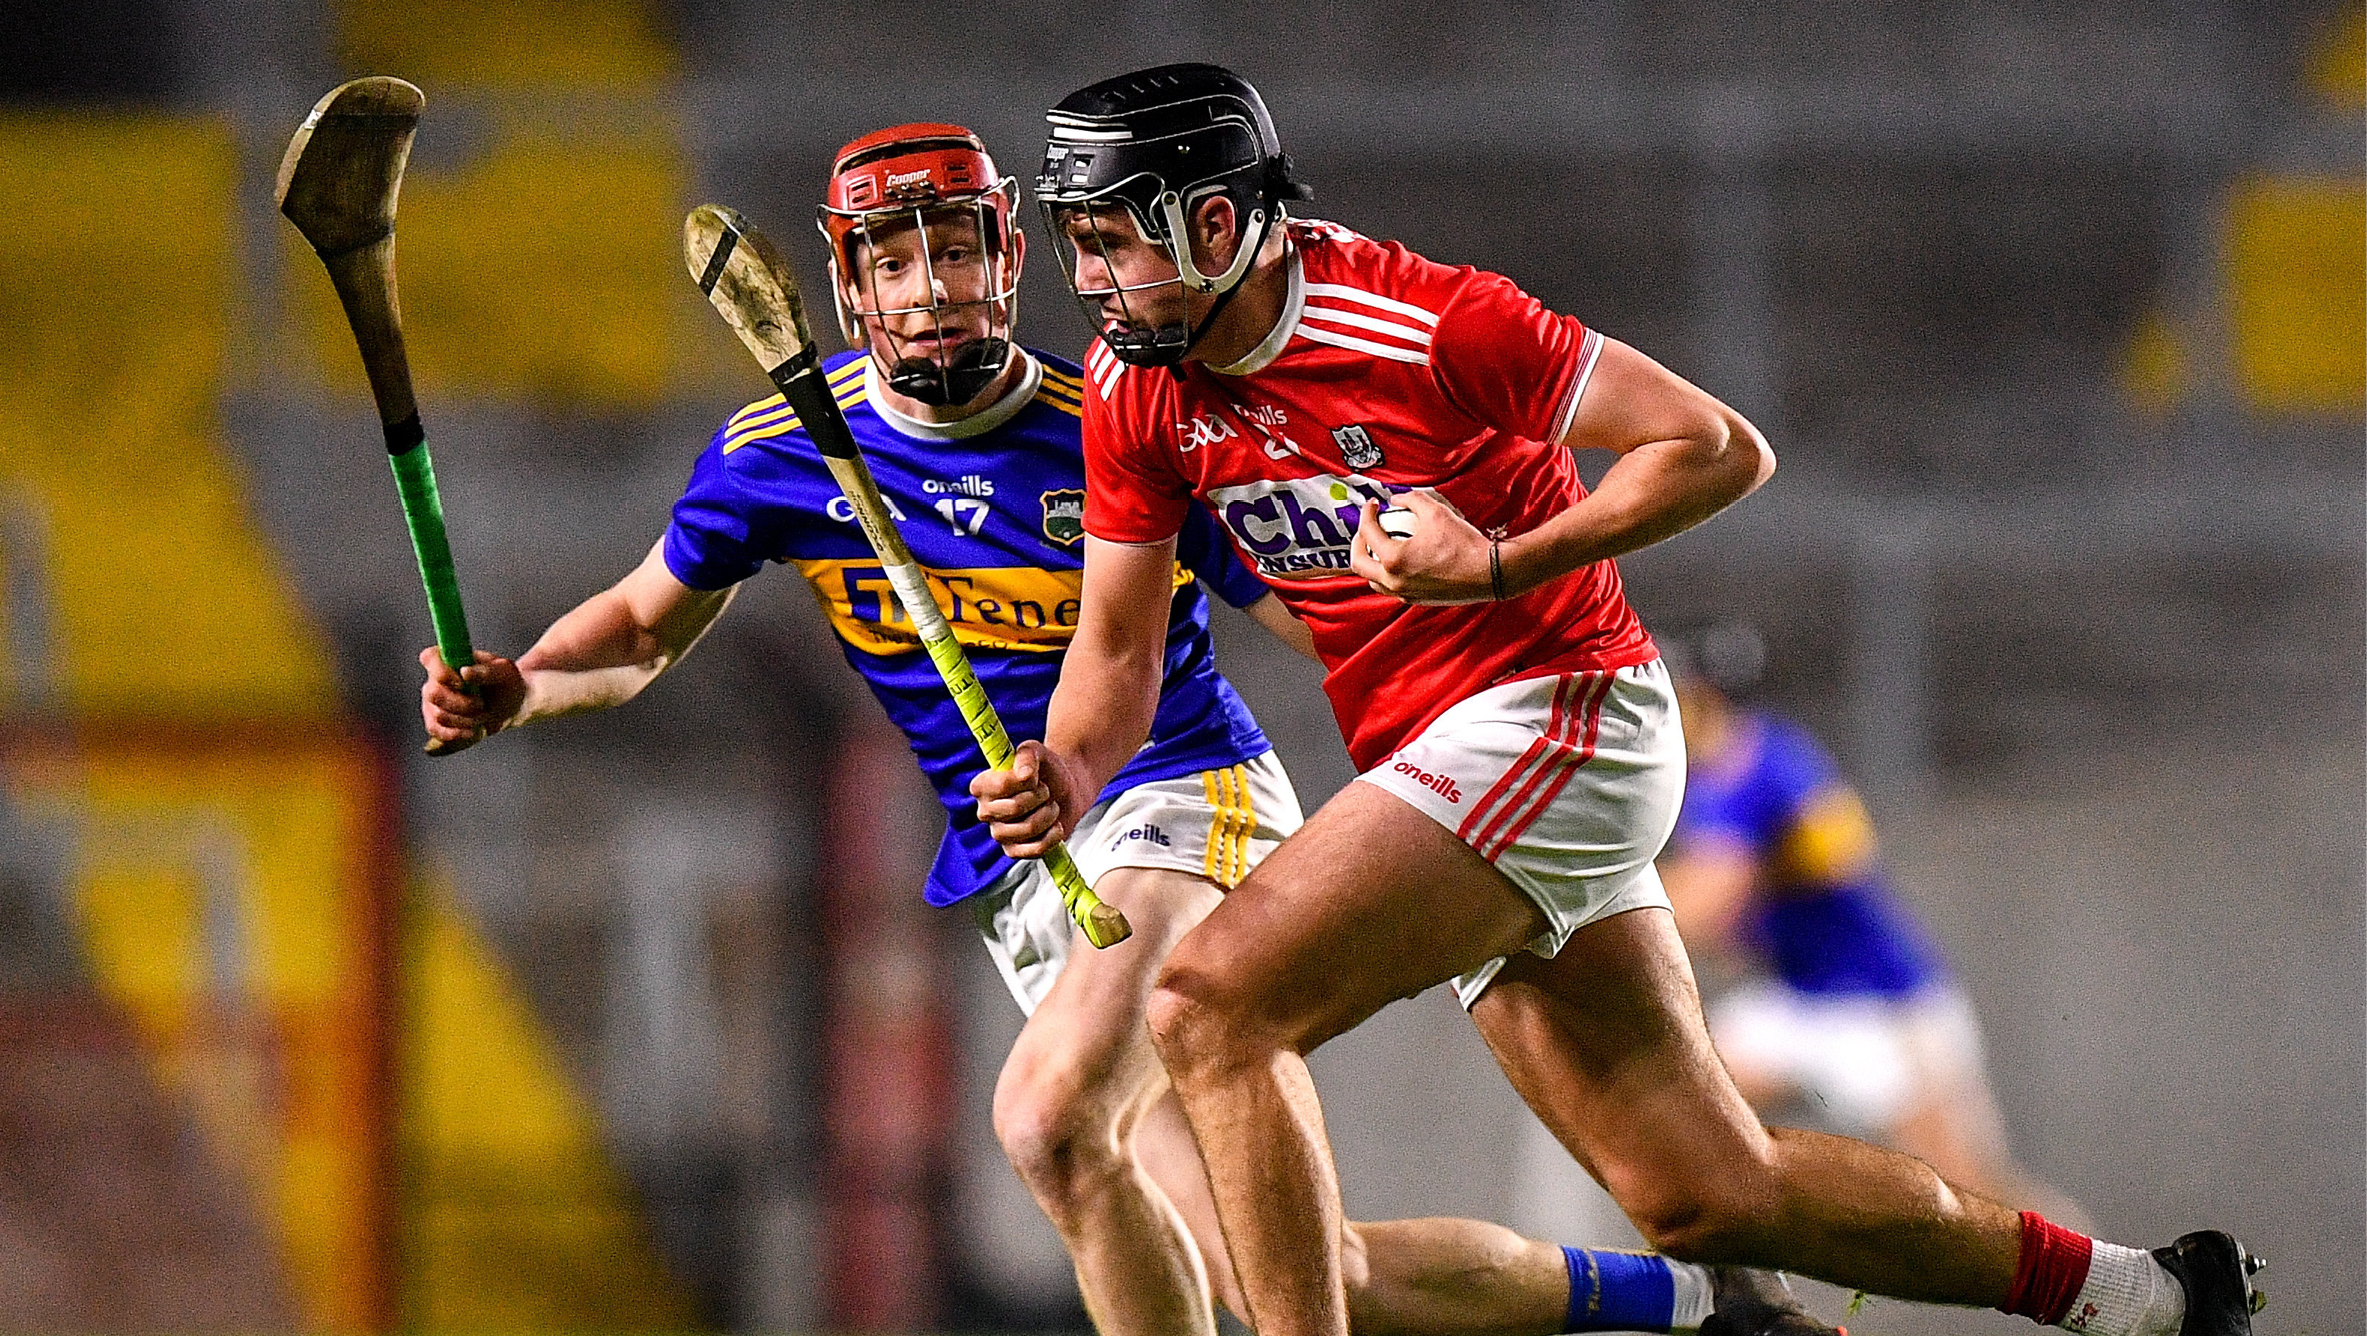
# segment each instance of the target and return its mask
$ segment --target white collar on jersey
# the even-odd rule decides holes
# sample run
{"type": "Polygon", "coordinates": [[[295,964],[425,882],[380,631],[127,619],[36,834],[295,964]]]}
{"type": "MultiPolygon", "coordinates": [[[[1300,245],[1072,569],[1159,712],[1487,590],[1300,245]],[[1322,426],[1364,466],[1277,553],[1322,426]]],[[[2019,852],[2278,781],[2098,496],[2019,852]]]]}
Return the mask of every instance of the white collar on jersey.
{"type": "Polygon", "coordinates": [[[1262,342],[1239,361],[1225,366],[1209,368],[1216,373],[1229,376],[1246,376],[1263,369],[1281,355],[1300,322],[1305,300],[1303,270],[1299,250],[1285,235],[1288,280],[1286,303],[1275,325],[1262,342]]]}
{"type": "Polygon", "coordinates": [[[1043,366],[1025,349],[1014,344],[1013,351],[1024,359],[1024,373],[1013,389],[983,410],[955,421],[940,423],[913,418],[889,406],[877,391],[877,362],[867,355],[865,359],[866,398],[886,423],[901,434],[921,440],[947,441],[971,438],[1000,427],[1017,415],[1035,396],[1042,382],[1043,366]]]}

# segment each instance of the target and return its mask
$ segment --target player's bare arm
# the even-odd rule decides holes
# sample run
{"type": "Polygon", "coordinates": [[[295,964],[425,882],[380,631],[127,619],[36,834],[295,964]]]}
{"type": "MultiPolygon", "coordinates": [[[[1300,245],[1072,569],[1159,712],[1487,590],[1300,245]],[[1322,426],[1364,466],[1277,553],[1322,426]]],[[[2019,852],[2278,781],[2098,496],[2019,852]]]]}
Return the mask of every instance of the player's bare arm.
{"type": "Polygon", "coordinates": [[[1245,614],[1301,657],[1321,663],[1311,628],[1292,613],[1279,598],[1268,595],[1242,609],[1245,614]]]}
{"type": "Polygon", "coordinates": [[[1690,528],[1752,492],[1774,473],[1775,457],[1763,435],[1738,412],[1644,354],[1615,339],[1606,339],[1596,370],[1562,443],[1572,449],[1606,448],[1620,456],[1586,500],[1543,528],[1506,545],[1507,580],[1540,568],[1550,575],[1657,542],[1690,528]]]}
{"type": "Polygon", "coordinates": [[[693,590],[674,577],[655,545],[643,562],[615,585],[592,596],[553,623],[529,651],[514,661],[479,649],[475,664],[455,673],[432,646],[420,653],[428,677],[422,688],[422,713],[428,732],[452,749],[465,748],[503,729],[542,718],[612,707],[630,700],[659,675],[684,658],[729,603],[737,587],[714,591],[693,590]]]}
{"type": "Polygon", "coordinates": [[[1562,444],[1572,449],[1606,449],[1620,455],[1593,492],[1534,531],[1502,538],[1491,557],[1491,542],[1442,499],[1419,490],[1398,499],[1412,514],[1412,538],[1396,538],[1381,523],[1378,503],[1367,503],[1352,551],[1352,568],[1376,589],[1418,603],[1464,603],[1519,596],[1584,565],[1648,546],[1698,524],[1756,489],[1774,471],[1774,456],[1763,436],[1739,413],[1637,350],[1608,338],[1562,444]]]}
{"type": "Polygon", "coordinates": [[[980,816],[1009,855],[1020,858],[1039,856],[1056,833],[1061,835],[1146,739],[1158,705],[1175,550],[1174,541],[1138,545],[1107,542],[1086,536],[1082,598],[1078,627],[1049,706],[1045,740],[1021,743],[1008,770],[983,771],[970,785],[980,816]]]}

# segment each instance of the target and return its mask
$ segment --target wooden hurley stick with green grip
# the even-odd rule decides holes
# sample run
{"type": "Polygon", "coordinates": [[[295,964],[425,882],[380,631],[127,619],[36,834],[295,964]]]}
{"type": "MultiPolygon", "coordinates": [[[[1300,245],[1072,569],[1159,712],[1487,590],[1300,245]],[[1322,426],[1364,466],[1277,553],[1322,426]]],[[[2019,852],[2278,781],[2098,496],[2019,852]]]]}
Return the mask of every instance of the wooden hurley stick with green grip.
{"type": "MultiPolygon", "coordinates": [[[[321,257],[350,321],[384,428],[386,443],[442,658],[457,672],[474,662],[432,463],[415,402],[403,339],[395,273],[394,229],[397,195],[425,98],[419,89],[399,78],[373,77],[346,82],[322,98],[292,138],[276,176],[277,205],[321,257]]],[[[442,755],[445,744],[431,739],[425,750],[442,755]]]]}
{"type": "MultiPolygon", "coordinates": [[[[824,457],[929,654],[991,767],[1007,767],[1013,754],[1012,743],[927,584],[927,579],[892,523],[884,501],[824,377],[793,275],[766,239],[735,212],[719,205],[702,205],[684,223],[686,263],[705,294],[766,371],[824,457]]],[[[1086,884],[1063,843],[1055,841],[1042,858],[1074,920],[1095,947],[1107,947],[1125,939],[1131,930],[1119,910],[1100,901],[1086,884]]]]}

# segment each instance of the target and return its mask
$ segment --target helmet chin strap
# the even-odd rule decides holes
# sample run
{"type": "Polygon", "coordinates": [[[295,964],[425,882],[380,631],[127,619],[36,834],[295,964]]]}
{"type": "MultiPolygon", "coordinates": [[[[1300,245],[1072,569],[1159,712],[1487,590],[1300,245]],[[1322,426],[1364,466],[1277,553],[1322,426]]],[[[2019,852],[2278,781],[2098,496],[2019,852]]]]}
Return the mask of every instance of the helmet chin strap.
{"type": "Polygon", "coordinates": [[[1200,272],[1191,256],[1188,233],[1184,231],[1180,204],[1172,191],[1161,197],[1161,206],[1169,227],[1169,247],[1187,291],[1216,292],[1216,299],[1196,327],[1183,320],[1144,333],[1131,326],[1114,338],[1106,332],[1103,340],[1120,359],[1133,365],[1169,367],[1180,375],[1181,365],[1240,289],[1242,279],[1264,245],[1281,210],[1254,210],[1249,217],[1259,228],[1255,242],[1241,248],[1224,272],[1212,278],[1200,272]]]}
{"type": "Polygon", "coordinates": [[[1007,340],[989,337],[976,340],[960,349],[952,359],[942,365],[928,358],[912,357],[899,360],[888,372],[888,385],[895,393],[936,408],[970,403],[1009,365],[1011,346],[1007,340]]]}
{"type": "Polygon", "coordinates": [[[1243,247],[1224,271],[1212,277],[1200,272],[1191,251],[1184,205],[1176,191],[1166,191],[1159,198],[1157,204],[1167,231],[1170,249],[1187,289],[1201,293],[1228,293],[1240,280],[1262,246],[1269,227],[1268,211],[1262,208],[1250,211],[1249,223],[1259,229],[1259,241],[1255,245],[1243,247]]]}

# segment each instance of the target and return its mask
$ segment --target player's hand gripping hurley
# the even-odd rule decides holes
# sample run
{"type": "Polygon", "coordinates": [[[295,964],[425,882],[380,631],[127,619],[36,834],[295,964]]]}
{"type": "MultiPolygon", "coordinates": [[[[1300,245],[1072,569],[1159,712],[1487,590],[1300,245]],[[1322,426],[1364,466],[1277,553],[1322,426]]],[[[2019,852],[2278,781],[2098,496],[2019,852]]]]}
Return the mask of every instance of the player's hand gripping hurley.
{"type": "MultiPolygon", "coordinates": [[[[732,209],[704,204],[691,212],[684,224],[685,259],[703,292],[758,360],[821,452],[907,613],[991,767],[1007,767],[1013,755],[1013,745],[928,586],[927,579],[890,520],[886,505],[824,378],[794,277],[767,240],[732,209]]],[[[1056,841],[1041,856],[1074,920],[1095,947],[1107,947],[1125,939],[1131,931],[1121,912],[1099,900],[1084,881],[1063,843],[1056,841]]]]}
{"type": "MultiPolygon", "coordinates": [[[[396,77],[367,77],[342,84],[321,99],[291,139],[276,178],[276,203],[323,260],[354,332],[385,432],[386,443],[442,658],[457,673],[475,662],[447,538],[440,497],[411,385],[403,339],[394,265],[394,230],[397,195],[425,98],[418,88],[396,77]]],[[[431,738],[425,750],[442,755],[447,745],[431,738]]]]}

